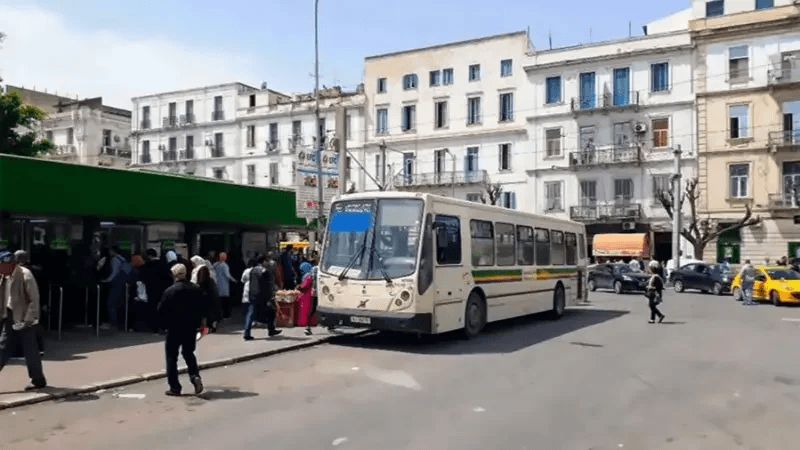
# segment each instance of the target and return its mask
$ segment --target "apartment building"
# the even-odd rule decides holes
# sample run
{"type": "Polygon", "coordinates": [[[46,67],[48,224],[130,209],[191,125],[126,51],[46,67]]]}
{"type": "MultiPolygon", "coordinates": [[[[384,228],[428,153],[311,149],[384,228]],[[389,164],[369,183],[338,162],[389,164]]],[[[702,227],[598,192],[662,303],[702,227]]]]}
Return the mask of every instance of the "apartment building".
{"type": "MultiPolygon", "coordinates": [[[[687,27],[689,18],[682,12],[650,24],[646,36],[553,49],[531,51],[523,63],[528,82],[533,88],[530,105],[525,117],[533,149],[532,166],[527,171],[535,212],[586,222],[588,234],[631,232],[654,232],[655,257],[661,261],[672,257],[672,224],[659,200],[660,193],[670,188],[670,177],[674,171],[674,149],[682,149],[682,172],[684,177],[693,177],[696,160],[694,145],[694,97],[692,88],[691,42],[687,27]]],[[[689,248],[684,240],[681,248],[689,248]]]]}
{"type": "Polygon", "coordinates": [[[527,32],[518,32],[422,48],[366,57],[364,67],[366,135],[364,145],[366,177],[360,187],[364,190],[387,188],[427,191],[477,201],[489,183],[503,183],[500,205],[511,208],[528,209],[527,176],[522,169],[530,154],[523,110],[526,106],[526,77],[521,64],[530,47],[527,32]]]}
{"type": "Polygon", "coordinates": [[[783,255],[798,256],[797,250],[800,246],[800,231],[797,224],[800,219],[800,195],[800,86],[800,5],[790,0],[742,0],[710,1],[694,0],[692,4],[693,20],[689,23],[693,42],[696,47],[695,70],[695,87],[697,98],[699,169],[702,214],[716,227],[734,223],[744,215],[747,206],[764,219],[761,225],[724,234],[705,250],[704,258],[710,260],[729,259],[733,262],[775,260],[783,255]]]}
{"type": "Polygon", "coordinates": [[[7,92],[16,91],[22,95],[24,103],[37,106],[47,113],[47,117],[39,124],[41,136],[55,145],[55,150],[43,158],[88,165],[114,167],[128,167],[131,162],[131,146],[130,141],[131,111],[112,107],[103,104],[102,97],[81,100],[44,92],[7,85],[7,92]]]}
{"type": "MultiPolygon", "coordinates": [[[[296,182],[295,163],[298,148],[312,149],[316,145],[315,104],[314,94],[291,95],[268,89],[265,83],[259,89],[240,83],[225,84],[138,97],[133,99],[134,117],[134,134],[136,138],[135,167],[170,171],[219,179],[252,186],[293,188],[296,182]]],[[[339,88],[320,90],[320,125],[325,146],[331,146],[335,133],[335,110],[341,105],[348,111],[349,137],[347,145],[358,152],[362,143],[360,135],[364,97],[362,92],[344,92],[339,88]]]]}

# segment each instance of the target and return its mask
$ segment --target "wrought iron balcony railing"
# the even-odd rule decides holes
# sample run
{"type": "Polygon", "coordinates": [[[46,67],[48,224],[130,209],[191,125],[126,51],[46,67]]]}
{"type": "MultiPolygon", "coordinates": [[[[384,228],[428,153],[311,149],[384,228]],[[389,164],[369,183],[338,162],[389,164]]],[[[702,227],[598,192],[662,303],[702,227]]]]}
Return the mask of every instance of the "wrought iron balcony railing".
{"type": "Polygon", "coordinates": [[[141,155],[140,156],[140,163],[143,164],[148,164],[152,162],[151,156],[149,153],[145,153],[141,155]]]}
{"type": "Polygon", "coordinates": [[[478,171],[460,172],[448,172],[415,174],[409,174],[401,173],[395,176],[394,181],[394,186],[398,188],[407,187],[439,186],[460,185],[489,184],[489,180],[488,173],[484,170],[476,170],[478,171]]]}
{"type": "Polygon", "coordinates": [[[164,128],[177,127],[178,125],[178,118],[175,116],[171,116],[169,117],[165,117],[162,119],[162,123],[164,128]]]}
{"type": "Polygon", "coordinates": [[[800,82],[800,65],[794,66],[788,67],[768,69],[768,83],[771,85],[779,85],[800,82]]]}
{"type": "Polygon", "coordinates": [[[589,149],[582,151],[570,153],[570,167],[583,167],[603,164],[632,163],[641,162],[641,156],[640,151],[637,147],[622,146],[600,149],[589,149]]]}
{"type": "Polygon", "coordinates": [[[638,107],[640,104],[640,98],[639,91],[627,91],[623,92],[609,93],[599,95],[595,95],[575,97],[571,99],[570,105],[573,112],[598,110],[599,109],[607,109],[631,107],[638,107]]]}
{"type": "Polygon", "coordinates": [[[194,114],[185,114],[180,116],[180,121],[181,125],[193,124],[195,122],[195,118],[194,114]]]}
{"type": "Polygon", "coordinates": [[[224,120],[225,117],[224,112],[225,111],[219,110],[212,112],[212,120],[216,121],[223,120],[224,120]]]}
{"type": "Polygon", "coordinates": [[[800,130],[786,130],[782,131],[769,131],[769,145],[775,147],[796,147],[800,150],[800,130]]]}
{"type": "Polygon", "coordinates": [[[224,148],[222,147],[212,147],[211,150],[211,154],[212,158],[220,158],[225,156],[224,148]]]}
{"type": "Polygon", "coordinates": [[[570,207],[570,217],[572,220],[586,222],[636,220],[640,219],[642,214],[642,205],[637,202],[626,202],[622,203],[617,203],[602,205],[594,205],[574,206],[570,207]]]}
{"type": "Polygon", "coordinates": [[[102,146],[101,148],[100,155],[121,157],[122,158],[131,158],[131,149],[120,148],[111,146],[102,146]]]}
{"type": "Polygon", "coordinates": [[[798,196],[793,193],[778,193],[776,194],[769,194],[769,208],[773,210],[778,210],[795,209],[800,208],[800,202],[798,202],[798,196]]]}
{"type": "Polygon", "coordinates": [[[195,155],[194,147],[193,149],[192,147],[181,150],[180,149],[179,155],[179,159],[183,160],[188,159],[194,159],[195,155]]]}

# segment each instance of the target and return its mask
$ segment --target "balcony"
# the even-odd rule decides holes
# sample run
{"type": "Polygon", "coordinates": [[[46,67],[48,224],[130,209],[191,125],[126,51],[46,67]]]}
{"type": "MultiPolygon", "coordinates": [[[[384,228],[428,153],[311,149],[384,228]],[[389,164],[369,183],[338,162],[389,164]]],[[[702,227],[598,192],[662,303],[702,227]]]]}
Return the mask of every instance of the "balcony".
{"type": "Polygon", "coordinates": [[[217,121],[224,120],[225,118],[224,111],[220,110],[216,111],[213,111],[212,114],[212,120],[217,121]]]}
{"type": "Polygon", "coordinates": [[[195,118],[194,114],[189,114],[181,115],[180,118],[180,124],[183,125],[187,125],[194,124],[195,122],[195,118]]]}
{"type": "Polygon", "coordinates": [[[489,180],[488,173],[484,170],[467,172],[449,172],[418,174],[407,175],[403,173],[396,175],[394,179],[394,186],[399,189],[406,188],[443,186],[459,185],[460,186],[482,184],[488,184],[489,180]]]}
{"type": "Polygon", "coordinates": [[[187,160],[194,159],[195,157],[195,153],[193,148],[189,148],[181,150],[180,149],[179,155],[179,159],[183,160],[187,160]]]}
{"type": "Polygon", "coordinates": [[[129,159],[131,158],[131,151],[130,149],[108,146],[102,146],[101,148],[100,155],[105,156],[111,156],[129,159]]]}
{"type": "Polygon", "coordinates": [[[601,111],[606,113],[612,110],[627,108],[633,108],[638,111],[640,104],[639,90],[620,93],[607,93],[600,96],[594,96],[578,97],[572,98],[570,104],[572,113],[577,114],[581,112],[588,112],[601,111]]]}
{"type": "Polygon", "coordinates": [[[148,164],[152,162],[151,155],[148,153],[142,153],[144,154],[140,155],[140,164],[148,164]]]}
{"type": "Polygon", "coordinates": [[[303,137],[299,135],[295,135],[289,138],[288,139],[288,147],[290,152],[295,152],[299,146],[304,146],[303,137]]]}
{"type": "Polygon", "coordinates": [[[783,85],[800,82],[800,65],[795,66],[768,69],[768,82],[770,86],[783,85]]]}
{"type": "Polygon", "coordinates": [[[774,211],[796,209],[800,208],[800,202],[798,202],[797,196],[791,193],[779,193],[775,194],[769,194],[769,209],[774,211]]]}
{"type": "Polygon", "coordinates": [[[165,150],[167,151],[163,151],[162,160],[162,161],[166,162],[175,161],[177,160],[177,150],[165,150]]]}
{"type": "Polygon", "coordinates": [[[570,207],[570,219],[583,222],[610,222],[640,220],[642,213],[642,204],[634,202],[627,202],[623,203],[618,203],[603,205],[594,205],[574,206],[570,207]]]}
{"type": "Polygon", "coordinates": [[[162,120],[163,128],[173,128],[178,126],[178,119],[175,115],[170,117],[164,117],[162,120]]]}
{"type": "Polygon", "coordinates": [[[639,149],[635,147],[625,146],[615,146],[611,148],[586,150],[578,152],[570,152],[570,168],[588,167],[600,165],[611,164],[637,163],[641,162],[641,155],[639,149]]]}
{"type": "Polygon", "coordinates": [[[151,127],[151,122],[149,119],[145,119],[141,121],[140,125],[140,129],[144,130],[152,128],[151,127]]]}
{"type": "Polygon", "coordinates": [[[275,152],[279,151],[280,147],[280,144],[278,139],[273,139],[275,140],[269,140],[265,142],[266,150],[268,152],[275,152]]]}
{"type": "Polygon", "coordinates": [[[64,155],[75,154],[77,153],[76,146],[74,145],[58,145],[57,147],[56,145],[54,151],[49,154],[53,155],[64,155]]]}
{"type": "Polygon", "coordinates": [[[769,131],[769,146],[776,150],[781,149],[800,150],[800,130],[786,130],[782,131],[769,131]]]}
{"type": "Polygon", "coordinates": [[[220,158],[225,156],[224,148],[222,147],[212,147],[211,150],[211,154],[212,158],[220,158]]]}

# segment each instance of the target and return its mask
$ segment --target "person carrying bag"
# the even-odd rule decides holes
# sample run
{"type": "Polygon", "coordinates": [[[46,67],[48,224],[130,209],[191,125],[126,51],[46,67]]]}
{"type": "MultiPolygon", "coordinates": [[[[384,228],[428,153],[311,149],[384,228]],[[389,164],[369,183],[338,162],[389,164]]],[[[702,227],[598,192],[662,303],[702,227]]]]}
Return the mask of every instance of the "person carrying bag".
{"type": "Polygon", "coordinates": [[[646,288],[645,295],[648,299],[648,303],[651,313],[649,323],[655,323],[657,316],[659,323],[663,322],[665,315],[661,313],[657,307],[663,300],[663,290],[664,286],[663,281],[659,275],[658,276],[660,266],[657,261],[651,261],[649,264],[650,277],[646,288]]]}

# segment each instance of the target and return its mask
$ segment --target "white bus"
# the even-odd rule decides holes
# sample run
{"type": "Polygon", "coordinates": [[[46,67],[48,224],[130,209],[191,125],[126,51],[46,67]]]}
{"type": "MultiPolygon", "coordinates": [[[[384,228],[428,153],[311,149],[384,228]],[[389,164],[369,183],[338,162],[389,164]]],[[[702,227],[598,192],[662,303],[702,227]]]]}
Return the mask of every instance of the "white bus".
{"type": "Polygon", "coordinates": [[[319,321],[322,325],[356,327],[427,334],[435,334],[461,329],[469,338],[478,335],[486,323],[550,310],[552,318],[562,317],[565,307],[586,299],[587,250],[584,226],[579,223],[429,194],[394,192],[348,194],[332,203],[318,274],[319,321]]]}

